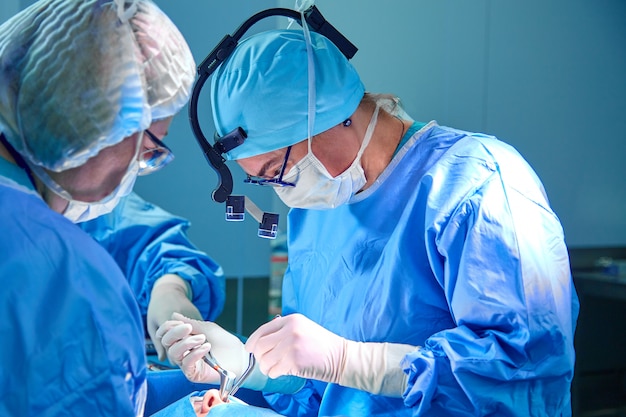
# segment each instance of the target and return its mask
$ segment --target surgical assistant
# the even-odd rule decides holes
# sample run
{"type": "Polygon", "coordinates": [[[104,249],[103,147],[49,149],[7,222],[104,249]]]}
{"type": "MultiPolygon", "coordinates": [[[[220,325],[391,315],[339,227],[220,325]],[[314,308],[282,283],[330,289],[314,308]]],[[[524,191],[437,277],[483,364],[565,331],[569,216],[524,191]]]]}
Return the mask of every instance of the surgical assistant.
{"type": "MultiPolygon", "coordinates": [[[[259,327],[246,342],[245,350],[254,353],[261,373],[269,378],[300,377],[307,382],[278,394],[263,388],[267,400],[278,413],[291,416],[571,416],[570,386],[574,370],[574,333],[579,306],[572,280],[563,230],[537,175],[515,149],[492,136],[441,126],[435,121],[417,122],[406,114],[395,96],[367,93],[355,69],[328,38],[306,29],[266,31],[243,40],[213,75],[211,95],[216,132],[221,137],[241,127],[248,137],[224,156],[239,163],[253,183],[273,185],[279,197],[291,208],[288,219],[289,266],[283,283],[283,316],[259,327]]],[[[170,357],[192,381],[214,378],[200,359],[208,349],[227,361],[225,337],[210,323],[212,330],[181,319],[170,321],[159,330],[170,357]]],[[[231,344],[231,358],[245,347],[231,344]]]]}
{"type": "Polygon", "coordinates": [[[191,222],[181,217],[176,216],[145,200],[134,192],[122,199],[112,212],[89,221],[77,224],[86,232],[99,242],[114,258],[126,277],[137,300],[147,333],[153,341],[161,359],[165,359],[165,353],[155,335],[156,329],[176,311],[189,317],[214,321],[223,309],[225,297],[224,276],[222,268],[209,256],[195,247],[186,234],[191,222]]]}
{"type": "Polygon", "coordinates": [[[125,1],[65,0],[39,0],[0,25],[0,209],[3,214],[0,241],[2,288],[0,295],[0,335],[5,342],[0,350],[0,416],[50,416],[73,415],[106,416],[143,416],[147,390],[144,334],[139,307],[123,274],[111,256],[75,223],[110,212],[132,189],[136,177],[158,169],[166,150],[157,143],[165,136],[172,119],[188,101],[196,66],[183,36],[164,13],[150,0],[125,1]],[[149,129],[158,140],[143,133],[149,129]]]}

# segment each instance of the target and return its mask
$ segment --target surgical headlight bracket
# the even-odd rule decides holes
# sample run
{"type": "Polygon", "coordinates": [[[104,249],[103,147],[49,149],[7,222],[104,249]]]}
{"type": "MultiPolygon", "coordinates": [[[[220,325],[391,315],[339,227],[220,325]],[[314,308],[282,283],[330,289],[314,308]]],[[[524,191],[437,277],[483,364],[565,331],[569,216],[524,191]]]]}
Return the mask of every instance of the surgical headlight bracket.
{"type": "Polygon", "coordinates": [[[221,138],[215,132],[215,141],[214,148],[221,154],[228,152],[243,143],[247,137],[246,133],[241,127],[237,127],[236,129],[221,138]]]}

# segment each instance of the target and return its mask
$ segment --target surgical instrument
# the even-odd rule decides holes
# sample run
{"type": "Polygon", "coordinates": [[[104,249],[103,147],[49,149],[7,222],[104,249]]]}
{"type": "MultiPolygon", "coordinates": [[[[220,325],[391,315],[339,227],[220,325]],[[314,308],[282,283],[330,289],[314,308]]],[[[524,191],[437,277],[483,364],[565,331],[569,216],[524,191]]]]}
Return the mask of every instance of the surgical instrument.
{"type": "Polygon", "coordinates": [[[228,397],[235,394],[251,373],[255,364],[255,356],[250,352],[248,366],[238,379],[236,374],[221,367],[210,351],[203,357],[205,362],[219,373],[220,377],[220,387],[219,391],[222,401],[228,401],[228,397]]]}
{"type": "Polygon", "coordinates": [[[233,396],[236,393],[243,383],[251,374],[255,364],[255,357],[251,352],[249,355],[249,363],[247,368],[242,374],[234,383],[230,390],[229,395],[233,396]]]}

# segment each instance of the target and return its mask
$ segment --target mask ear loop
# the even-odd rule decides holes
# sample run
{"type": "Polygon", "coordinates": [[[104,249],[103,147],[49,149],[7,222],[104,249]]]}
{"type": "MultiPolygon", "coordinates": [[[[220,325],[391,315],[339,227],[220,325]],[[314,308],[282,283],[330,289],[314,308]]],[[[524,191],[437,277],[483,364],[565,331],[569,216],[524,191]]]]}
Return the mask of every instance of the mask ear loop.
{"type": "MultiPolygon", "coordinates": [[[[43,183],[45,187],[60,197],[68,201],[74,200],[83,202],[81,200],[77,200],[48,174],[44,168],[35,164],[25,160],[25,162],[28,166],[37,176],[43,183]]],[[[137,176],[139,164],[138,157],[142,147],[143,141],[143,137],[144,131],[139,131],[137,141],[135,144],[134,152],[125,173],[117,186],[112,193],[97,202],[102,203],[109,201],[118,191],[119,186],[129,180],[128,176],[137,176]]]]}
{"type": "Polygon", "coordinates": [[[363,141],[355,159],[356,161],[361,157],[368,145],[372,137],[377,124],[377,121],[381,106],[377,101],[375,109],[372,115],[369,123],[365,133],[363,141]]]}
{"type": "Polygon", "coordinates": [[[121,22],[125,23],[129,21],[136,13],[138,8],[137,4],[137,0],[132,0],[132,1],[128,8],[125,8],[125,4],[127,0],[114,0],[117,7],[117,15],[121,22]]]}
{"type": "MultiPolygon", "coordinates": [[[[294,10],[301,13],[301,18],[303,18],[302,13],[307,10],[314,6],[315,1],[313,0],[295,0],[294,6],[294,10]]],[[[297,21],[293,18],[289,18],[289,22],[286,28],[287,29],[291,29],[292,25],[297,21]]],[[[305,20],[301,20],[302,22],[305,20]]]]}
{"type": "Polygon", "coordinates": [[[303,31],[307,52],[307,63],[308,85],[308,114],[307,118],[308,124],[307,132],[308,136],[308,152],[312,154],[312,134],[315,122],[316,104],[315,72],[311,38],[309,28],[304,15],[304,11],[300,11],[303,31]]]}

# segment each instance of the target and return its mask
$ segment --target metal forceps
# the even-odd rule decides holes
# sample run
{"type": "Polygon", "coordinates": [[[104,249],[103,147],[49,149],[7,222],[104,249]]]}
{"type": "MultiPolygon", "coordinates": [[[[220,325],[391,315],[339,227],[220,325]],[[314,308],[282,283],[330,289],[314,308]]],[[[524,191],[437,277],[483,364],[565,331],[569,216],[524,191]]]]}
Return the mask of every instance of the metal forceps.
{"type": "Polygon", "coordinates": [[[205,362],[219,373],[220,377],[220,390],[219,388],[220,397],[223,401],[227,401],[229,395],[234,395],[251,373],[255,364],[255,357],[251,352],[249,355],[249,363],[246,369],[238,379],[236,374],[221,367],[216,360],[210,351],[203,357],[205,362]]]}

